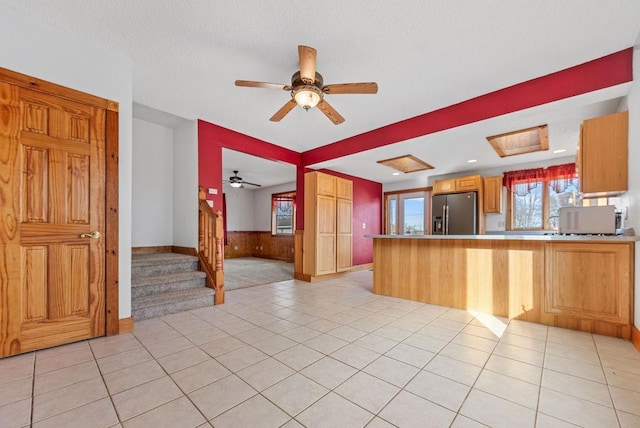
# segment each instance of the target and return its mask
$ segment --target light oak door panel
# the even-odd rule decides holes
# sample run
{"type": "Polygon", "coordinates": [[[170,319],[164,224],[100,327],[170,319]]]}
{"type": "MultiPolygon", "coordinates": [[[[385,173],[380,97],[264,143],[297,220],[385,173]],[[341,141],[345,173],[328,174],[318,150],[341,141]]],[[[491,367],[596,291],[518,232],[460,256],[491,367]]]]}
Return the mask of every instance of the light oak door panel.
{"type": "Polygon", "coordinates": [[[623,324],[629,324],[631,320],[631,299],[629,291],[632,272],[631,263],[631,251],[628,244],[592,244],[555,243],[547,245],[547,275],[545,287],[545,312],[549,314],[571,316],[623,324]]]}
{"type": "Polygon", "coordinates": [[[352,201],[338,198],[337,201],[337,208],[336,235],[337,239],[336,246],[336,260],[337,264],[336,269],[339,272],[349,270],[352,266],[352,230],[353,226],[352,215],[352,201]]]}
{"type": "Polygon", "coordinates": [[[5,199],[0,210],[0,295],[5,296],[0,303],[0,357],[103,335],[105,330],[105,254],[103,238],[93,239],[80,235],[95,231],[105,235],[105,159],[104,155],[105,110],[7,84],[0,83],[0,190],[5,199]]]}
{"type": "Polygon", "coordinates": [[[317,196],[317,223],[316,228],[317,232],[316,261],[316,270],[315,274],[319,275],[336,272],[336,201],[335,197],[321,196],[317,196]]]}

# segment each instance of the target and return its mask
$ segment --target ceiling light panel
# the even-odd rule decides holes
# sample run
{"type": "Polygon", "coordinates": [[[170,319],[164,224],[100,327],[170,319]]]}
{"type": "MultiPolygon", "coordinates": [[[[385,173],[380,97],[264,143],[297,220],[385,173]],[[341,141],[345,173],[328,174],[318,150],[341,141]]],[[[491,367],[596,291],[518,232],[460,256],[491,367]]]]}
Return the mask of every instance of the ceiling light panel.
{"type": "Polygon", "coordinates": [[[487,139],[499,156],[504,157],[518,155],[522,154],[548,150],[549,146],[548,141],[548,133],[547,124],[535,127],[493,136],[487,137],[487,139]]]}
{"type": "Polygon", "coordinates": [[[377,163],[390,167],[404,173],[408,173],[430,169],[434,169],[433,166],[423,161],[412,155],[405,155],[398,157],[377,161],[377,163]]]}

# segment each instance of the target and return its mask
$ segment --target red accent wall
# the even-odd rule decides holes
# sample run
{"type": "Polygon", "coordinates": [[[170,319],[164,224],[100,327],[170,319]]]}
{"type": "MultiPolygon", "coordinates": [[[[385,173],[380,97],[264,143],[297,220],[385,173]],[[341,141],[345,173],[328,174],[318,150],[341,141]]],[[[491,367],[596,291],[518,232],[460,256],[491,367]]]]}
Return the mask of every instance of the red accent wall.
{"type": "Polygon", "coordinates": [[[207,195],[207,199],[213,200],[215,210],[222,210],[222,148],[227,148],[267,159],[286,162],[297,166],[301,166],[301,157],[300,153],[211,123],[198,119],[198,172],[199,184],[207,188],[218,188],[218,195],[207,195]]]}
{"type": "Polygon", "coordinates": [[[364,235],[373,234],[382,234],[382,184],[380,183],[341,173],[329,170],[321,169],[319,171],[342,178],[352,180],[353,184],[353,265],[361,265],[373,262],[373,239],[364,237],[364,235]],[[363,223],[367,226],[364,230],[362,227],[363,223]]]}

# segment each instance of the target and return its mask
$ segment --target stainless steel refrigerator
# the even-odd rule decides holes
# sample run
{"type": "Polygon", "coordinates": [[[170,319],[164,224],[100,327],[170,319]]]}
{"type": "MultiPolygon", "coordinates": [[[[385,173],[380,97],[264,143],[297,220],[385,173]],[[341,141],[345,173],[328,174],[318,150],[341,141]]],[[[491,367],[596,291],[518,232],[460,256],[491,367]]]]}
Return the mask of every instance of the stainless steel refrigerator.
{"type": "Polygon", "coordinates": [[[473,235],[477,234],[478,227],[477,208],[477,192],[468,192],[462,193],[432,196],[432,234],[437,235],[473,235]]]}

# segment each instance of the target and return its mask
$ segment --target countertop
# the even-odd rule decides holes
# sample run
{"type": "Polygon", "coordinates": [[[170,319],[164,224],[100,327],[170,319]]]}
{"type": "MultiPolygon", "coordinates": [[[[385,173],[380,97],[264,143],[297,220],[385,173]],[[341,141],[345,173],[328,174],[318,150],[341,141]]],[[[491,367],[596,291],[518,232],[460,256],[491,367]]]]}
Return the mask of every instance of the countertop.
{"type": "Polygon", "coordinates": [[[633,242],[640,241],[640,236],[606,235],[566,235],[552,234],[548,235],[540,234],[487,234],[483,235],[365,235],[366,238],[401,239],[431,239],[440,240],[444,239],[467,240],[516,240],[539,241],[576,241],[619,242],[633,242]]]}

